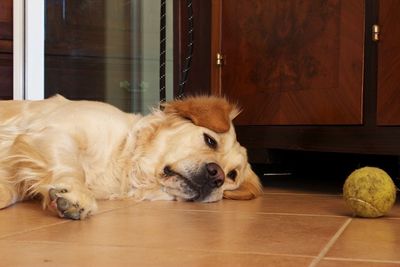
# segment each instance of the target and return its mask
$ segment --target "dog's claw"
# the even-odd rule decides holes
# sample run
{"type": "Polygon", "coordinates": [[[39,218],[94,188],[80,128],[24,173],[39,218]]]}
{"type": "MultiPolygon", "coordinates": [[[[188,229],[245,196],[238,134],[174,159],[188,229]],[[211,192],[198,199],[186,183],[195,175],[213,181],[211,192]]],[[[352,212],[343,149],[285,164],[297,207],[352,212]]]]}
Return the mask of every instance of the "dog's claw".
{"type": "Polygon", "coordinates": [[[71,203],[72,202],[67,199],[58,195],[61,193],[66,193],[68,191],[64,189],[59,190],[53,188],[49,190],[49,196],[52,202],[52,206],[58,211],[60,217],[65,218],[76,220],[80,220],[81,218],[81,214],[83,210],[84,209],[80,208],[79,204],[75,204],[71,203]]]}
{"type": "Polygon", "coordinates": [[[69,201],[67,199],[60,197],[56,200],[58,210],[62,212],[63,212],[67,211],[70,207],[71,206],[69,201]]]}
{"type": "Polygon", "coordinates": [[[53,201],[57,199],[57,195],[58,191],[56,189],[52,188],[49,190],[49,196],[52,202],[53,201]]]}
{"type": "Polygon", "coordinates": [[[71,212],[65,212],[64,215],[65,218],[76,220],[80,220],[81,218],[81,213],[78,211],[73,211],[71,212]]]}

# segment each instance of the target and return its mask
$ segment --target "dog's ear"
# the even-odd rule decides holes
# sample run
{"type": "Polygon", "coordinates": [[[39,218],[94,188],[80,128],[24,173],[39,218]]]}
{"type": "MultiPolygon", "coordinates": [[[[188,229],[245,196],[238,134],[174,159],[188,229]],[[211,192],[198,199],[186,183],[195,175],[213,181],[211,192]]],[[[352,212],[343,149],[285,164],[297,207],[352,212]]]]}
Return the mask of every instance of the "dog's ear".
{"type": "Polygon", "coordinates": [[[262,193],[262,186],[258,177],[252,170],[249,164],[247,166],[244,174],[245,176],[244,180],[241,185],[237,189],[229,191],[224,191],[223,195],[225,199],[240,200],[248,200],[253,199],[261,195],[262,193]]]}
{"type": "Polygon", "coordinates": [[[218,133],[223,133],[229,131],[231,122],[240,112],[236,106],[229,103],[226,99],[212,96],[203,96],[199,97],[193,97],[166,103],[162,105],[164,112],[168,114],[175,114],[184,118],[191,120],[195,125],[207,128],[218,133]]]}

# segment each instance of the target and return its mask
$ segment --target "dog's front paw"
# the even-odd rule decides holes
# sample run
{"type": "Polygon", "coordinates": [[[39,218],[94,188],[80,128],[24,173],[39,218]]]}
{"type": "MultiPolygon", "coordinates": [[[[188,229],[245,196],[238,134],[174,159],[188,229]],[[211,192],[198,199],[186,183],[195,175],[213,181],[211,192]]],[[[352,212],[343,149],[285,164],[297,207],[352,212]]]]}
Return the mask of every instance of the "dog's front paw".
{"type": "Polygon", "coordinates": [[[63,187],[56,187],[49,190],[50,203],[50,207],[57,211],[58,215],[63,218],[78,220],[83,219],[88,216],[96,210],[97,206],[95,201],[92,197],[87,195],[82,192],[77,191],[68,189],[63,187]]]}

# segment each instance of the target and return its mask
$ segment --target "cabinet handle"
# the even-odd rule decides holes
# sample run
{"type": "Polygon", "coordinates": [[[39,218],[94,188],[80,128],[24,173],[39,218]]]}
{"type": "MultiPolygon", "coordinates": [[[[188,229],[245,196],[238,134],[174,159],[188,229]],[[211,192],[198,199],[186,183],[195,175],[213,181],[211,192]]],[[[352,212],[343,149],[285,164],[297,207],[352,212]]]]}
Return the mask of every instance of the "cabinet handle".
{"type": "Polygon", "coordinates": [[[224,64],[224,57],[221,53],[217,53],[216,58],[216,65],[220,67],[224,64]]]}
{"type": "Polygon", "coordinates": [[[380,40],[380,29],[379,25],[375,24],[372,27],[372,41],[377,42],[380,40]]]}

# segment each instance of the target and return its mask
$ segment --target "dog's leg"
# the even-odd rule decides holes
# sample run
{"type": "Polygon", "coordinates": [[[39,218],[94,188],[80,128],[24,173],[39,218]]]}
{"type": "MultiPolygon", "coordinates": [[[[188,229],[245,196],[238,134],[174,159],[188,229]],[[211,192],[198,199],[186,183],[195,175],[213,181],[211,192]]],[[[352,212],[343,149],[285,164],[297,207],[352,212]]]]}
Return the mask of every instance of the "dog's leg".
{"type": "Polygon", "coordinates": [[[8,147],[4,146],[0,147],[3,151],[0,151],[0,209],[2,209],[12,205],[20,200],[18,189],[13,181],[13,177],[9,163],[7,160],[3,160],[8,156],[8,147]]]}
{"type": "Polygon", "coordinates": [[[16,189],[15,189],[13,185],[3,181],[0,181],[0,209],[1,209],[5,208],[13,204],[18,201],[18,193],[16,189]]]}
{"type": "Polygon", "coordinates": [[[96,211],[97,205],[94,197],[90,190],[85,186],[85,174],[79,159],[80,148],[75,139],[65,133],[61,133],[51,129],[46,129],[36,134],[22,135],[18,136],[11,148],[11,155],[8,160],[8,164],[13,172],[12,179],[17,189],[19,199],[23,199],[39,196],[42,198],[43,207],[57,212],[60,217],[72,219],[82,219],[96,211]]]}

